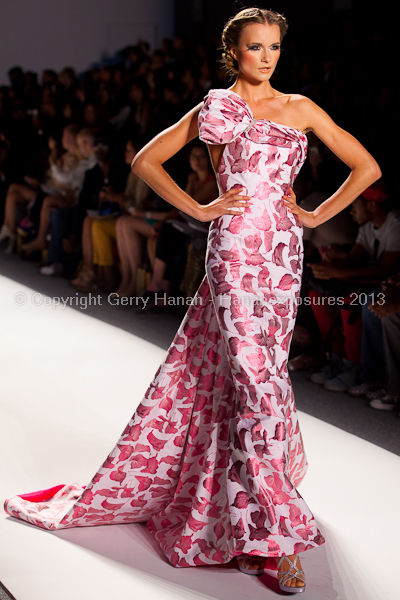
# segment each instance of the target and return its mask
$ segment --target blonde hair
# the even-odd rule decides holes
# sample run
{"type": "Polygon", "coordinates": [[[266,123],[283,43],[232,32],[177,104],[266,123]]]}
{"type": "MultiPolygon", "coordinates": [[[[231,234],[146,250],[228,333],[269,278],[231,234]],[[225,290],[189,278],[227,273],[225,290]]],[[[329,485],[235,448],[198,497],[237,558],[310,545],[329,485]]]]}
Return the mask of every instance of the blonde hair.
{"type": "Polygon", "coordinates": [[[228,20],[224,27],[222,34],[222,61],[223,65],[227,71],[235,74],[239,73],[237,60],[231,55],[230,47],[238,45],[240,37],[245,27],[251,23],[256,23],[274,25],[278,25],[280,30],[280,40],[281,42],[287,30],[287,23],[284,16],[274,11],[257,8],[247,8],[242,10],[233,17],[228,20]]]}

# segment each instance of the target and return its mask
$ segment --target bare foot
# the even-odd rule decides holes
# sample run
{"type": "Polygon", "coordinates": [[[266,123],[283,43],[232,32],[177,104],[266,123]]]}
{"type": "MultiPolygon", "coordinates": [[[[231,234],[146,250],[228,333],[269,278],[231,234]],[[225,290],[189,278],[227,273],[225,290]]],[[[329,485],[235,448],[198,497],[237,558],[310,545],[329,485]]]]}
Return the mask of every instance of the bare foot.
{"type": "MultiPolygon", "coordinates": [[[[254,574],[261,574],[260,571],[263,571],[266,563],[266,558],[261,556],[256,556],[244,554],[236,557],[236,559],[240,569],[247,569],[242,572],[254,571],[254,574]]],[[[251,574],[250,572],[246,574],[251,574]]]]}
{"type": "MultiPolygon", "coordinates": [[[[282,557],[283,559],[278,569],[278,578],[281,583],[289,587],[304,587],[305,585],[304,581],[299,577],[285,578],[282,574],[289,570],[293,575],[296,571],[296,569],[292,567],[290,570],[290,564],[286,558],[286,557],[282,557]]],[[[299,555],[294,554],[292,555],[288,555],[287,559],[289,559],[294,563],[295,567],[301,571],[302,569],[299,555]]],[[[304,577],[304,572],[299,573],[304,577]]]]}
{"type": "Polygon", "coordinates": [[[43,242],[39,240],[35,240],[31,242],[26,244],[22,244],[22,251],[28,256],[33,253],[33,252],[42,250],[46,248],[46,242],[43,242]]]}
{"type": "Polygon", "coordinates": [[[93,277],[89,279],[89,278],[78,277],[70,281],[70,283],[72,287],[85,287],[91,284],[94,280],[94,274],[93,277]]]}

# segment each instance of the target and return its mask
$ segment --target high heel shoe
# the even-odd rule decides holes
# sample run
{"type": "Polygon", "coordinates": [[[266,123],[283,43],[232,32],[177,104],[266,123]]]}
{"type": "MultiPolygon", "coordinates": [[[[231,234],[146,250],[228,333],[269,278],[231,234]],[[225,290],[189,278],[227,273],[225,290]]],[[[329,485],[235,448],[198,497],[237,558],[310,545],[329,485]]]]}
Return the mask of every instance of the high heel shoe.
{"type": "Polygon", "coordinates": [[[278,580],[279,586],[282,591],[293,593],[301,593],[305,591],[306,584],[305,581],[305,574],[303,570],[297,568],[295,564],[297,555],[293,562],[287,556],[283,556],[279,558],[278,565],[278,580]],[[285,581],[286,582],[293,578],[297,578],[304,582],[304,586],[300,587],[294,587],[285,585],[285,581]],[[279,572],[279,568],[283,560],[286,560],[290,565],[288,570],[279,572]],[[296,570],[292,573],[292,569],[296,570]]]}
{"type": "Polygon", "coordinates": [[[8,239],[8,242],[6,247],[4,251],[4,254],[12,254],[16,246],[17,241],[16,236],[15,234],[11,234],[8,239]]]}
{"type": "Polygon", "coordinates": [[[0,242],[2,242],[6,240],[11,237],[12,233],[10,229],[7,225],[3,225],[1,228],[0,233],[0,242]]]}

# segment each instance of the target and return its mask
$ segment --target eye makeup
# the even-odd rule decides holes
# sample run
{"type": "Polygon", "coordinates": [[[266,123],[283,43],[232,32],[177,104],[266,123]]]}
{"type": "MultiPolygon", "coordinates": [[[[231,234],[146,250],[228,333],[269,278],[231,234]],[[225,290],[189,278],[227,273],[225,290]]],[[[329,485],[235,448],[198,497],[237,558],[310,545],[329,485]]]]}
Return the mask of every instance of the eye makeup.
{"type": "MultiPolygon", "coordinates": [[[[247,47],[248,50],[257,51],[261,49],[263,45],[254,43],[252,44],[248,44],[247,47]]],[[[272,44],[269,48],[274,51],[279,51],[281,48],[280,44],[272,44]]]]}

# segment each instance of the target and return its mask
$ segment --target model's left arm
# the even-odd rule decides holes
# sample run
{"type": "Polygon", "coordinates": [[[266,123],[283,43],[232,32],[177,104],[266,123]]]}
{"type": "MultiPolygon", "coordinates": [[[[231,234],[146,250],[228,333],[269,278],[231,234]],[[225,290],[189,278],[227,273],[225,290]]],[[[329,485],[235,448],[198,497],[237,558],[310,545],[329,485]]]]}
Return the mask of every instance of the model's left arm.
{"type": "Polygon", "coordinates": [[[315,227],[325,222],[336,215],[353,202],[364,190],[381,177],[381,171],[376,161],[357,139],[349,133],[341,128],[331,119],[327,113],[308,98],[302,96],[297,102],[304,124],[303,131],[313,131],[322,142],[341,160],[351,169],[350,175],[337,191],[314,210],[310,212],[306,211],[298,206],[292,188],[290,196],[284,196],[284,203],[292,213],[296,214],[302,223],[307,227],[315,227]]]}

